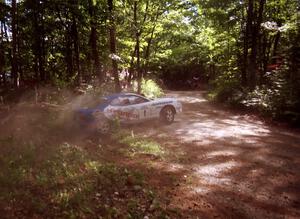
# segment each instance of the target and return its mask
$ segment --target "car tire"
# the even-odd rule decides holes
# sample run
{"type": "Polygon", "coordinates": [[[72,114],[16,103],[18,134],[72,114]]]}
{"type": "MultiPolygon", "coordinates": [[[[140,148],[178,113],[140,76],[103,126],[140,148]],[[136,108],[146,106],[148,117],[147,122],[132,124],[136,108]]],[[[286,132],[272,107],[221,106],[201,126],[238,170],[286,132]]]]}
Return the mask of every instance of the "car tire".
{"type": "Polygon", "coordinates": [[[99,133],[105,135],[110,133],[111,129],[111,125],[110,121],[106,118],[105,117],[102,112],[95,112],[93,115],[95,119],[95,124],[97,133],[99,133]]]}
{"type": "Polygon", "coordinates": [[[160,120],[165,124],[169,124],[173,123],[173,122],[175,118],[175,112],[174,108],[170,107],[171,106],[168,106],[164,107],[161,111],[160,116],[160,120]]]}
{"type": "Polygon", "coordinates": [[[101,134],[106,135],[110,133],[111,131],[111,125],[109,121],[108,120],[104,120],[102,121],[98,121],[97,124],[97,132],[101,134]]]}

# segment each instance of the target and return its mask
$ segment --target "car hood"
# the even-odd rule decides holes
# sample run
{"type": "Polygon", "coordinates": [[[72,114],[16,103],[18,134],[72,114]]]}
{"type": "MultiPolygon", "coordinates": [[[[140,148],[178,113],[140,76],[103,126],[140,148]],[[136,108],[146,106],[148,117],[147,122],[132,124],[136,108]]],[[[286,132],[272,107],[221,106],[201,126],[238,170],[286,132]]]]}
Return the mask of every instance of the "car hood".
{"type": "Polygon", "coordinates": [[[94,111],[95,113],[96,109],[82,108],[80,109],[75,110],[76,113],[78,113],[86,115],[91,115],[94,111]]]}
{"type": "Polygon", "coordinates": [[[164,98],[157,98],[153,101],[158,102],[173,102],[177,100],[174,98],[166,97],[164,98]]]}

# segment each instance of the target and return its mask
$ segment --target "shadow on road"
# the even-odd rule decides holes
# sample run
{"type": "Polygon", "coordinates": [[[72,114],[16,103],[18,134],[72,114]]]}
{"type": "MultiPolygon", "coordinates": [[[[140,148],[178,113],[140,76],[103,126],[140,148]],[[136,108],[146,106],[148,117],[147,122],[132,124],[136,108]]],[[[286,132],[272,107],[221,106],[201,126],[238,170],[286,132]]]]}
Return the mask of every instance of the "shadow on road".
{"type": "Polygon", "coordinates": [[[178,183],[172,186],[166,185],[162,188],[170,199],[170,206],[179,208],[186,215],[191,215],[208,218],[285,218],[300,218],[300,174],[299,170],[300,158],[300,133],[288,131],[277,127],[270,127],[259,120],[250,116],[237,114],[220,109],[206,101],[202,92],[171,92],[167,95],[177,97],[183,104],[183,113],[176,118],[176,122],[169,126],[161,126],[157,123],[146,124],[146,126],[133,127],[134,131],[148,137],[153,138],[162,143],[170,153],[169,159],[157,166],[155,171],[160,172],[162,177],[166,174],[171,174],[178,183]]]}

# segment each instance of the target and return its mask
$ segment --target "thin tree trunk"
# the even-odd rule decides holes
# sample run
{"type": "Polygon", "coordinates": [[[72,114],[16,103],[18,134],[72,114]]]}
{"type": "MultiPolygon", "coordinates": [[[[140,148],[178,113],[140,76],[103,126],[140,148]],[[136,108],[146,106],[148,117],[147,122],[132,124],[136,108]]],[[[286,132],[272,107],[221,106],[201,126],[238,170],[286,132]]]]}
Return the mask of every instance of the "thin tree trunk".
{"type": "MultiPolygon", "coordinates": [[[[3,34],[2,35],[2,43],[4,43],[4,37],[7,44],[9,41],[8,33],[7,31],[7,27],[5,21],[2,23],[0,23],[4,26],[1,26],[1,30],[3,34]]],[[[2,44],[3,48],[2,46],[2,64],[4,68],[6,62],[5,57],[4,48],[4,44],[2,44]]],[[[3,71],[2,73],[3,83],[5,87],[7,83],[7,77],[6,79],[7,74],[6,76],[5,72],[3,67],[2,71],[3,71]]],[[[11,50],[9,54],[11,55],[11,50]]]]}
{"type": "MultiPolygon", "coordinates": [[[[141,24],[139,28],[137,26],[137,1],[134,2],[134,26],[135,38],[136,44],[135,42],[134,52],[132,53],[130,65],[129,70],[129,75],[127,80],[130,85],[131,81],[131,80],[133,76],[134,68],[134,57],[137,57],[137,64],[136,68],[137,74],[136,78],[137,78],[139,82],[139,74],[141,74],[140,78],[144,77],[143,76],[143,73],[141,72],[140,59],[140,37],[142,34],[143,30],[142,28],[145,23],[147,19],[148,14],[149,6],[150,1],[148,0],[146,2],[146,6],[144,16],[141,24]]],[[[138,91],[140,88],[140,83],[138,83],[138,91]]]]}
{"type": "Polygon", "coordinates": [[[248,74],[248,54],[250,33],[251,33],[253,17],[253,0],[249,0],[248,3],[247,16],[245,33],[244,34],[244,44],[243,48],[244,52],[243,65],[241,75],[242,82],[241,80],[243,86],[247,86],[248,84],[247,76],[248,74]]]}
{"type": "Polygon", "coordinates": [[[40,1],[36,0],[35,0],[35,4],[33,9],[34,17],[34,45],[35,65],[35,70],[36,78],[41,81],[45,81],[44,61],[44,54],[43,38],[43,26],[42,15],[40,9],[41,8],[40,1]]]}
{"type": "Polygon", "coordinates": [[[155,25],[154,25],[151,32],[151,35],[147,42],[147,45],[144,58],[145,58],[145,63],[144,70],[147,71],[148,64],[150,56],[150,50],[152,43],[153,38],[155,29],[155,25]]]}
{"type": "Polygon", "coordinates": [[[4,40],[4,35],[2,27],[3,25],[1,21],[0,24],[0,35],[1,33],[0,38],[1,36],[0,41],[0,73],[2,77],[2,81],[0,81],[0,86],[3,83],[4,86],[6,83],[6,79],[4,69],[5,64],[4,47],[3,42],[4,42],[3,38],[4,40]]]}
{"type": "Polygon", "coordinates": [[[14,85],[16,88],[19,87],[19,81],[18,68],[17,63],[18,65],[17,58],[17,26],[16,28],[17,20],[17,7],[16,0],[12,0],[12,6],[11,10],[12,18],[12,61],[11,65],[12,63],[11,69],[12,67],[12,74],[14,85]]]}
{"type": "Polygon", "coordinates": [[[92,53],[92,58],[94,62],[93,71],[93,73],[99,77],[99,81],[102,83],[104,79],[104,76],[102,71],[101,66],[98,49],[97,34],[98,36],[97,25],[95,15],[95,6],[92,0],[89,0],[89,6],[90,24],[90,45],[92,53]]]}
{"type": "Polygon", "coordinates": [[[39,7],[41,11],[40,14],[40,23],[41,23],[39,27],[40,33],[40,44],[41,49],[39,57],[40,69],[40,76],[42,81],[46,81],[47,80],[47,76],[45,70],[45,58],[46,54],[45,47],[45,30],[43,15],[44,12],[43,7],[45,6],[41,5],[41,1],[38,1],[39,7]]]}
{"type": "Polygon", "coordinates": [[[267,48],[267,38],[264,34],[262,41],[262,50],[261,52],[263,61],[262,66],[262,71],[260,77],[260,84],[263,84],[264,82],[264,76],[267,70],[268,59],[267,48]]]}
{"type": "Polygon", "coordinates": [[[277,50],[280,38],[280,32],[278,31],[275,37],[273,49],[273,51],[272,55],[275,56],[277,55],[277,50]]]}
{"type": "Polygon", "coordinates": [[[258,50],[257,46],[258,38],[260,30],[260,26],[262,21],[263,12],[264,8],[265,0],[260,0],[258,16],[255,26],[253,26],[252,31],[252,44],[250,57],[249,66],[249,76],[250,88],[253,89],[256,85],[257,81],[257,74],[256,76],[257,68],[257,50],[258,50]]]}
{"type": "Polygon", "coordinates": [[[140,93],[141,93],[141,89],[142,73],[140,67],[140,41],[139,36],[140,38],[140,33],[138,28],[137,19],[137,3],[138,5],[137,1],[134,1],[134,24],[135,34],[136,46],[136,50],[137,66],[136,65],[137,75],[138,88],[137,92],[140,93]]]}
{"type": "Polygon", "coordinates": [[[79,41],[79,37],[77,25],[77,22],[74,14],[73,13],[72,24],[72,32],[74,45],[74,49],[75,61],[77,73],[77,83],[79,86],[82,82],[82,78],[80,66],[80,54],[79,41]]]}
{"type": "Polygon", "coordinates": [[[132,54],[129,68],[129,74],[127,79],[128,83],[129,84],[130,84],[133,76],[134,68],[134,59],[137,49],[137,44],[135,44],[134,50],[132,54]]]}
{"type": "Polygon", "coordinates": [[[18,36],[19,31],[20,33],[19,28],[19,19],[18,21],[19,14],[19,10],[18,12],[19,8],[17,6],[16,8],[16,27],[17,39],[16,37],[17,43],[16,47],[17,51],[17,59],[16,57],[17,63],[18,80],[18,84],[20,84],[20,81],[22,81],[24,76],[23,73],[22,67],[21,58],[20,47],[21,49],[21,38],[19,37],[18,36]]]}
{"type": "Polygon", "coordinates": [[[150,37],[147,42],[147,45],[144,57],[145,59],[145,71],[147,71],[147,68],[150,56],[150,50],[152,43],[152,41],[153,39],[156,26],[156,23],[158,19],[159,15],[158,10],[155,18],[154,24],[151,30],[151,34],[150,37]]]}
{"type": "Polygon", "coordinates": [[[110,50],[112,61],[113,73],[115,85],[115,91],[120,93],[121,89],[118,72],[118,66],[117,61],[114,56],[116,55],[116,33],[114,21],[114,15],[113,0],[108,0],[107,3],[108,4],[109,18],[110,23],[109,24],[109,36],[110,46],[110,50]]]}
{"type": "Polygon", "coordinates": [[[73,61],[73,56],[72,43],[70,38],[70,34],[68,30],[67,29],[65,35],[66,33],[65,39],[66,37],[66,42],[65,59],[67,67],[67,77],[69,81],[73,76],[74,74],[73,61]]]}

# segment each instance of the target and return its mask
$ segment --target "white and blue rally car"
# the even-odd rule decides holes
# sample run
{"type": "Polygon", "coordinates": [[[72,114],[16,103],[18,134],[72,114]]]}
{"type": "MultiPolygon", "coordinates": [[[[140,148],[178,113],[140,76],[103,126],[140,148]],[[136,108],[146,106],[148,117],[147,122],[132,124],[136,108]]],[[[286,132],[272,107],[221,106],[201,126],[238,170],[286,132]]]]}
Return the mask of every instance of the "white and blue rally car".
{"type": "Polygon", "coordinates": [[[79,119],[80,124],[84,125],[88,124],[94,126],[99,132],[104,133],[109,132],[110,128],[110,121],[117,119],[120,123],[127,124],[137,123],[152,119],[158,118],[166,124],[171,124],[174,120],[176,113],[182,112],[182,104],[174,98],[165,98],[149,99],[143,96],[137,94],[131,93],[117,93],[101,98],[101,102],[99,99],[99,104],[92,108],[83,108],[76,111],[76,118],[79,119]]]}

